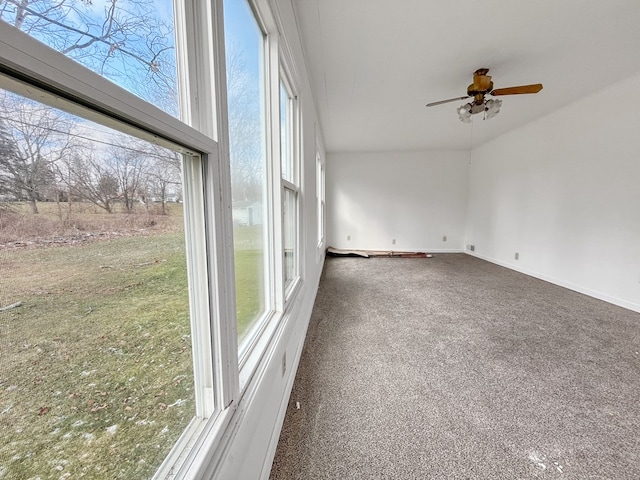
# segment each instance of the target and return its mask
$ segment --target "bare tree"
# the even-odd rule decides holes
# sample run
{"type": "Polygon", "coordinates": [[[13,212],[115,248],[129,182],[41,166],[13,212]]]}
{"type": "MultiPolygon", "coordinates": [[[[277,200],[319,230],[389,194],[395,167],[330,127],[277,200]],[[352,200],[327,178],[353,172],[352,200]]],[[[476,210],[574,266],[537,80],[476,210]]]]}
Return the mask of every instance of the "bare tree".
{"type": "Polygon", "coordinates": [[[148,180],[150,191],[155,198],[159,199],[161,206],[161,211],[163,215],[167,214],[166,205],[170,193],[178,194],[181,187],[181,155],[175,152],[169,152],[163,149],[163,152],[157,152],[153,165],[148,172],[148,180]]]}
{"type": "Polygon", "coordinates": [[[113,213],[113,209],[114,203],[119,199],[118,184],[118,179],[109,170],[98,156],[93,148],[89,147],[84,150],[82,155],[76,154],[71,160],[69,167],[69,186],[70,198],[74,196],[91,203],[103,209],[108,213],[113,213]]]}
{"type": "Polygon", "coordinates": [[[173,114],[177,112],[176,72],[172,18],[168,15],[159,13],[157,5],[153,0],[108,0],[104,3],[90,0],[4,0],[0,5],[0,19],[4,20],[104,76],[173,114]]]}
{"type": "Polygon", "coordinates": [[[118,186],[119,196],[127,212],[132,214],[134,206],[136,200],[142,200],[146,191],[145,184],[150,163],[148,155],[145,149],[149,144],[143,141],[121,136],[118,141],[118,145],[114,145],[109,149],[108,158],[104,162],[106,169],[110,176],[116,179],[118,186]]]}
{"type": "Polygon", "coordinates": [[[33,213],[38,213],[37,202],[46,199],[52,199],[56,192],[55,164],[70,152],[74,144],[71,132],[76,123],[69,116],[35,102],[4,92],[0,97],[0,118],[5,124],[4,140],[12,145],[10,154],[0,156],[0,190],[12,195],[15,199],[29,201],[33,213]]]}
{"type": "Polygon", "coordinates": [[[227,49],[226,56],[229,130],[231,167],[232,197],[234,201],[252,200],[256,201],[261,199],[262,193],[262,184],[265,166],[263,157],[265,144],[260,106],[260,82],[249,74],[246,60],[237,44],[231,43],[227,49]]]}

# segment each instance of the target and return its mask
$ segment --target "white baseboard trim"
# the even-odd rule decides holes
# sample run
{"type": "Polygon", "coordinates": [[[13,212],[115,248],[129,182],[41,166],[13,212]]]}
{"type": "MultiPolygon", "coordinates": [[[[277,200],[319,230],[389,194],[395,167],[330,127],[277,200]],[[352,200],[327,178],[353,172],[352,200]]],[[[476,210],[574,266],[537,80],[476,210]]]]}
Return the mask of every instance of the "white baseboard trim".
{"type": "Polygon", "coordinates": [[[572,283],[567,281],[514,265],[514,264],[498,260],[493,258],[468,251],[464,251],[466,254],[489,262],[539,279],[589,296],[627,309],[633,311],[640,313],[640,304],[632,302],[578,285],[572,283]]]}

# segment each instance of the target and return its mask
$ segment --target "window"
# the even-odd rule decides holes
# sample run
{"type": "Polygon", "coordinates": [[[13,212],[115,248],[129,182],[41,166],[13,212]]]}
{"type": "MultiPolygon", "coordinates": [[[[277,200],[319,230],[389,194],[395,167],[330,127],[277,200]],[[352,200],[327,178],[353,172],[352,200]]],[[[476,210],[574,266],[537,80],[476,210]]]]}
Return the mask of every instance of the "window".
{"type": "MultiPolygon", "coordinates": [[[[181,452],[209,420],[215,421],[229,397],[238,394],[233,385],[234,371],[222,333],[219,305],[224,303],[222,280],[207,244],[215,244],[206,234],[223,230],[223,218],[213,212],[204,185],[219,191],[217,144],[210,137],[170,114],[153,106],[137,91],[135,96],[120,87],[140,82],[127,61],[119,72],[117,85],[81,64],[101,58],[106,65],[112,52],[93,51],[88,44],[81,59],[62,54],[85,49],[84,40],[77,38],[72,49],[61,48],[53,24],[64,34],[76,24],[59,25],[67,19],[98,23],[99,16],[84,17],[78,12],[92,2],[61,1],[48,10],[35,10],[47,2],[28,2],[28,13],[41,19],[33,24],[13,18],[29,35],[0,21],[0,150],[0,223],[2,276],[0,282],[0,406],[3,437],[0,443],[0,475],[12,478],[66,478],[70,475],[111,478],[149,478],[159,469],[166,473],[174,468],[181,452]],[[45,38],[62,52],[53,51],[40,42],[45,38]],[[58,15],[58,8],[72,9],[76,14],[58,15]]],[[[194,46],[198,39],[183,33],[203,30],[192,15],[182,15],[175,37],[194,46]]],[[[207,90],[212,82],[201,82],[198,92],[203,99],[215,97],[207,90]]],[[[162,5],[171,11],[171,3],[156,2],[153,7],[162,14],[162,5]]],[[[10,2],[2,8],[3,16],[19,3],[10,2]]],[[[164,72],[176,86],[179,79],[170,70],[164,72]]],[[[115,10],[126,2],[110,2],[115,10]]],[[[153,64],[147,64],[151,76],[155,75],[153,64]]],[[[167,98],[167,103],[176,106],[175,99],[167,98]]],[[[191,81],[190,71],[181,74],[191,81]]]]}
{"type": "Polygon", "coordinates": [[[277,25],[266,0],[147,1],[11,0],[0,6],[0,326],[0,477],[33,478],[101,477],[106,478],[200,478],[213,451],[228,440],[222,436],[256,377],[256,368],[270,366],[264,358],[300,281],[300,232],[301,218],[300,115],[295,85],[281,56],[277,25]]]}
{"type": "Polygon", "coordinates": [[[229,139],[233,224],[238,344],[241,354],[245,352],[270,307],[269,300],[269,257],[267,253],[269,234],[266,140],[267,136],[265,115],[266,101],[266,87],[264,69],[265,36],[246,0],[225,0],[225,22],[229,139]]]}
{"type": "Polygon", "coordinates": [[[284,279],[285,293],[290,290],[299,275],[299,250],[298,246],[299,224],[298,220],[299,212],[298,164],[297,146],[296,101],[285,75],[281,72],[280,91],[280,147],[282,182],[283,210],[283,237],[284,279]]]}
{"type": "Polygon", "coordinates": [[[318,248],[321,249],[324,247],[325,235],[325,166],[320,151],[319,145],[317,145],[316,150],[316,190],[317,212],[318,226],[317,224],[318,238],[318,248]]]}
{"type": "MultiPolygon", "coordinates": [[[[0,90],[0,137],[4,152],[0,157],[0,234],[2,274],[0,278],[0,345],[0,405],[3,436],[0,442],[0,472],[8,478],[57,478],[73,472],[86,477],[125,478],[149,478],[158,468],[196,413],[194,389],[181,174],[183,155],[17,95],[0,90]]],[[[184,161],[200,162],[198,157],[184,161]]]]}

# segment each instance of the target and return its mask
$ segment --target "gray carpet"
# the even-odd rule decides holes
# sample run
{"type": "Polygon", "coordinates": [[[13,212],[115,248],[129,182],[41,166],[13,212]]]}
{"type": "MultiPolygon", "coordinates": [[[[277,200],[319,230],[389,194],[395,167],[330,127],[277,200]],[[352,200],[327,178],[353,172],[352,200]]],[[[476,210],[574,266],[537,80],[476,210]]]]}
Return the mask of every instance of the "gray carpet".
{"type": "Polygon", "coordinates": [[[640,479],[640,315],[463,254],[444,254],[428,259],[371,258],[328,258],[326,264],[271,474],[271,479],[504,479],[553,478],[576,479],[640,479]]]}

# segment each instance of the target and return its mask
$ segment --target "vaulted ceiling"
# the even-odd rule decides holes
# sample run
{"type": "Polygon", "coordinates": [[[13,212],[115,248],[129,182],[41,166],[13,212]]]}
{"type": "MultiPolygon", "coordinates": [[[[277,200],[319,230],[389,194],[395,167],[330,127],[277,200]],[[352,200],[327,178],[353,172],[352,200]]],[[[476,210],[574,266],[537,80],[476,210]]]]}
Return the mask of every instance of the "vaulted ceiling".
{"type": "MultiPolygon", "coordinates": [[[[529,122],[605,87],[640,72],[640,2],[636,0],[539,0],[526,2],[499,0],[293,0],[327,151],[368,151],[468,149],[529,122]],[[425,103],[465,95],[475,69],[489,67],[496,88],[542,82],[545,88],[536,95],[505,96],[498,117],[483,122],[482,114],[474,115],[472,124],[461,124],[455,109],[465,101],[426,108],[425,103]]],[[[629,92],[629,108],[635,108],[639,92],[629,92]]],[[[598,115],[598,105],[593,104],[593,114],[598,115]]]]}

